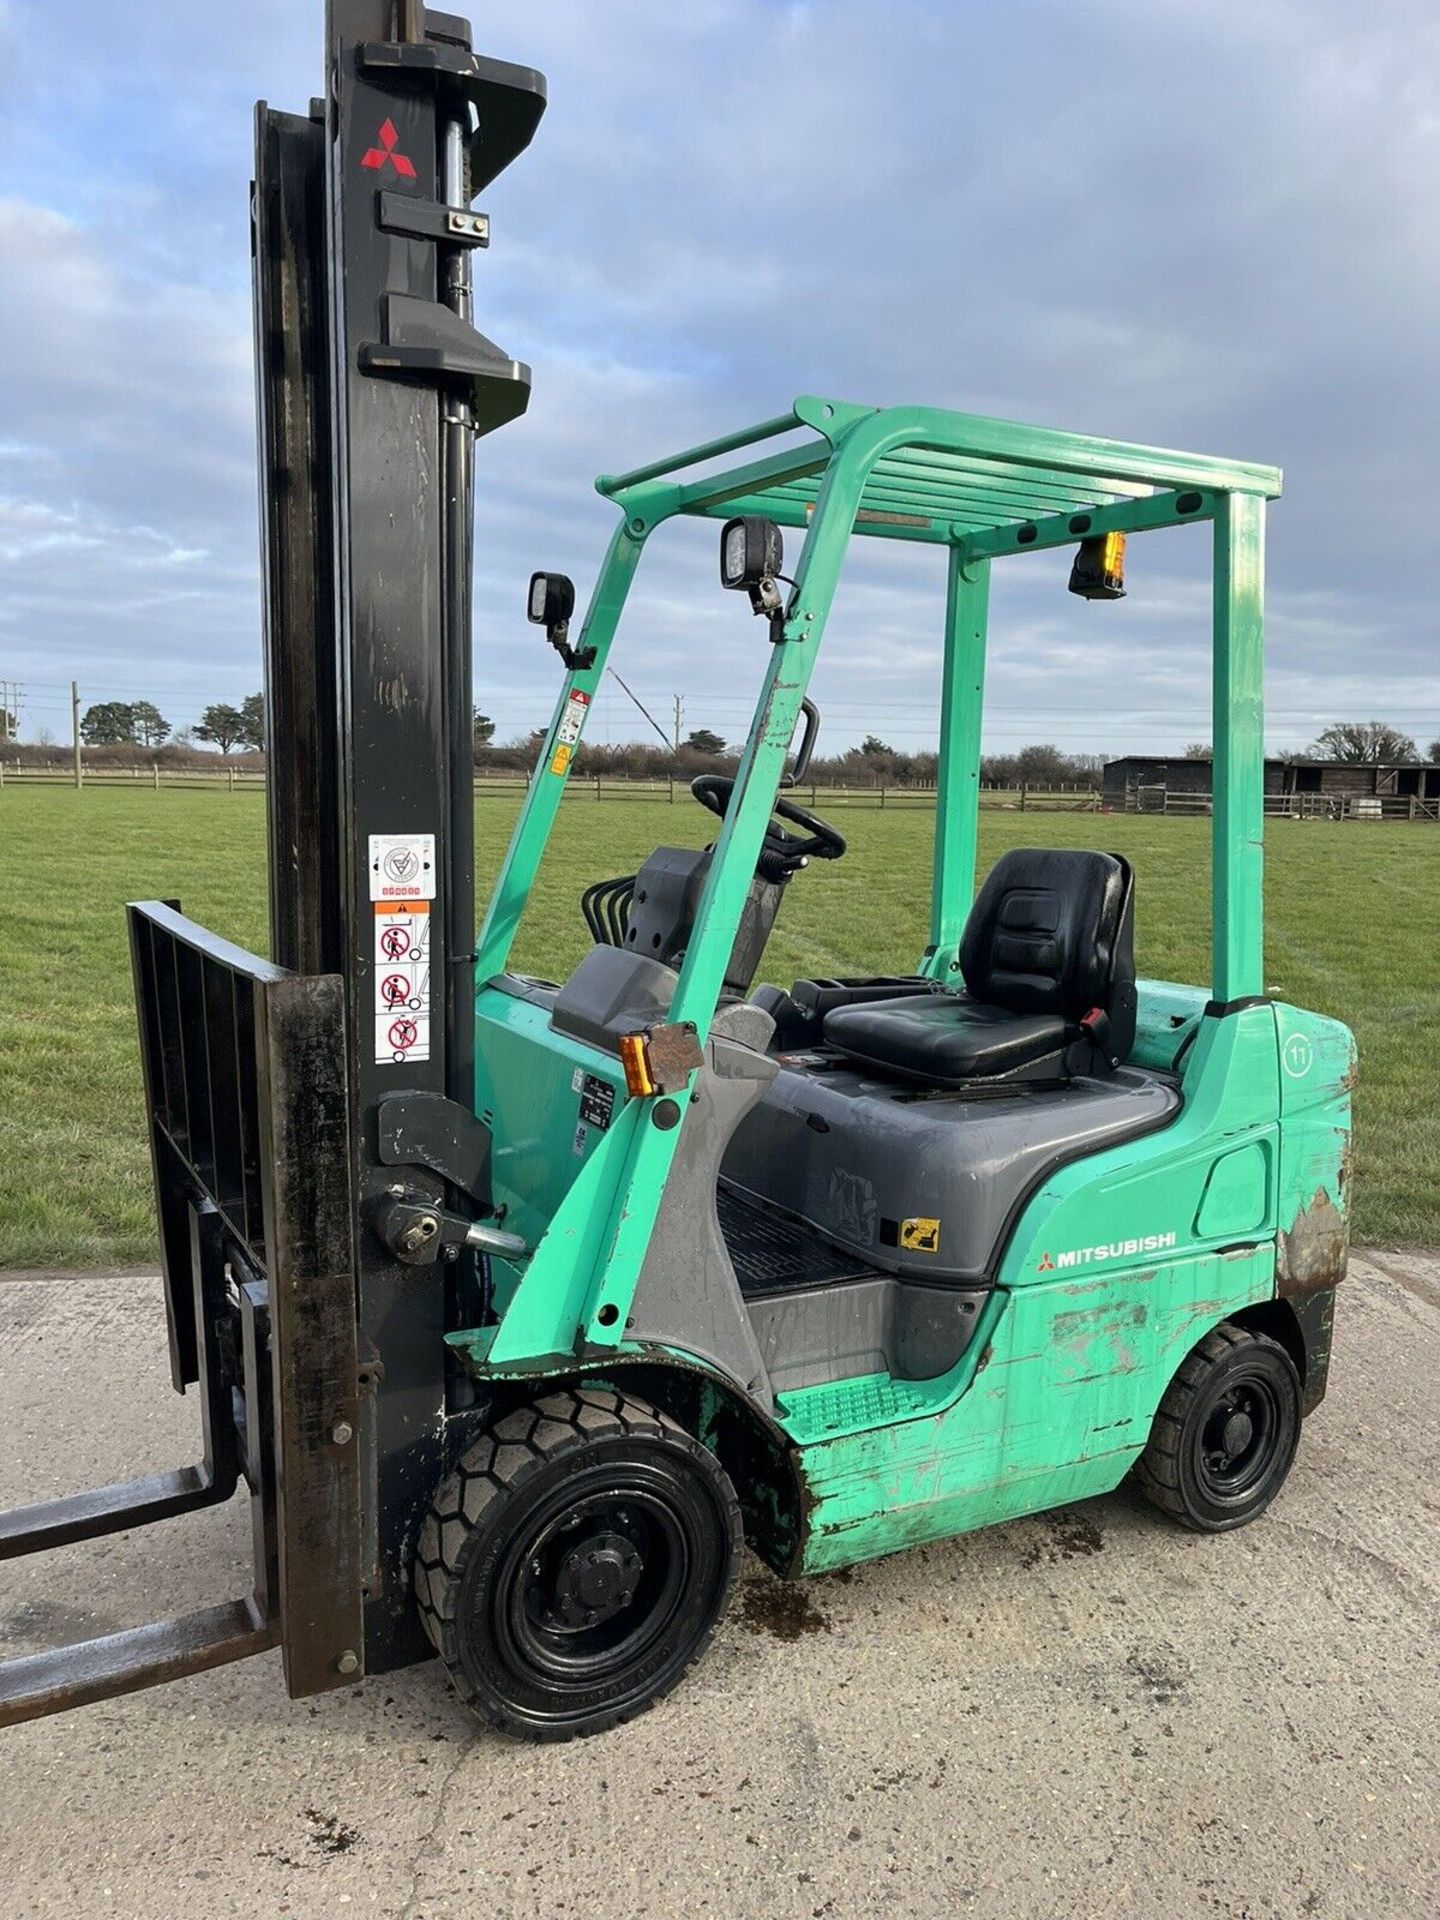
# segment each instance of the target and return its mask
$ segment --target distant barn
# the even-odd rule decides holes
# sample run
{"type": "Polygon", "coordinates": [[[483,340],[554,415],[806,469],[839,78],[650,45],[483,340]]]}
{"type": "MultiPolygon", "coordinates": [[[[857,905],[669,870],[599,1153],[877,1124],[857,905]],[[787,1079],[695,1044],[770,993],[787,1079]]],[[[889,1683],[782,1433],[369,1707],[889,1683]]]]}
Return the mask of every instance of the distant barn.
{"type": "MultiPolygon", "coordinates": [[[[1426,763],[1372,764],[1298,758],[1287,760],[1276,758],[1265,760],[1264,785],[1267,812],[1359,817],[1440,817],[1440,765],[1426,763]]],[[[1133,811],[1205,812],[1212,793],[1212,762],[1184,757],[1131,755],[1105,763],[1102,779],[1102,802],[1108,806],[1133,811]]]]}

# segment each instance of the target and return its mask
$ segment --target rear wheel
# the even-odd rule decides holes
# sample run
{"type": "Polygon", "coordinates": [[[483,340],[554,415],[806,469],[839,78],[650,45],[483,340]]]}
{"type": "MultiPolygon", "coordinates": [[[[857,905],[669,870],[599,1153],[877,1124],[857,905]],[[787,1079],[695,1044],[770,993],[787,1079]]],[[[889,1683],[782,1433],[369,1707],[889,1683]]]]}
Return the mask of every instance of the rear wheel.
{"type": "Polygon", "coordinates": [[[706,1648],[727,1606],[742,1551],[741,1519],[732,1485],[714,1455],[667,1417],[642,1401],[602,1388],[554,1393],[501,1419],[474,1444],[436,1494],[417,1545],[415,1584],[425,1628],[462,1696],[490,1725],[532,1739],[561,1739],[597,1732],[634,1716],[670,1690],[706,1648]]]}
{"type": "Polygon", "coordinates": [[[1163,1398],[1135,1477],[1152,1503],[1192,1529],[1215,1532],[1233,1529],[1258,1516],[1273,1501],[1289,1472],[1298,1445],[1301,1417],[1301,1389],[1294,1363],[1277,1341],[1225,1322],[1211,1332],[1186,1358],[1163,1398]]]}

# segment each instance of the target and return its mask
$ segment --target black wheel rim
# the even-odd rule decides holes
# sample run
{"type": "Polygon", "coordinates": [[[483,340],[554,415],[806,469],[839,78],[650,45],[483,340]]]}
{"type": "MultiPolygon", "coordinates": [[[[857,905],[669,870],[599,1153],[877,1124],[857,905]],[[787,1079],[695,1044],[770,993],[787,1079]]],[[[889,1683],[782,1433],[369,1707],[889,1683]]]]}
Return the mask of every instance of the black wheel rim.
{"type": "Polygon", "coordinates": [[[1195,1467],[1201,1484],[1212,1499],[1223,1504],[1237,1504],[1246,1501],[1266,1485],[1282,1450],[1284,1427],[1280,1400],[1273,1382],[1258,1374],[1245,1374],[1227,1379],[1198,1422],[1195,1443],[1195,1467]]]}
{"type": "Polygon", "coordinates": [[[674,1497],[667,1476],[633,1463],[605,1475],[603,1484],[587,1483],[588,1475],[557,1489],[525,1518],[507,1546],[491,1592],[490,1624],[496,1653],[513,1674],[554,1696],[625,1688],[628,1676],[640,1681],[684,1608],[698,1565],[705,1557],[692,1514],[674,1497]]]}

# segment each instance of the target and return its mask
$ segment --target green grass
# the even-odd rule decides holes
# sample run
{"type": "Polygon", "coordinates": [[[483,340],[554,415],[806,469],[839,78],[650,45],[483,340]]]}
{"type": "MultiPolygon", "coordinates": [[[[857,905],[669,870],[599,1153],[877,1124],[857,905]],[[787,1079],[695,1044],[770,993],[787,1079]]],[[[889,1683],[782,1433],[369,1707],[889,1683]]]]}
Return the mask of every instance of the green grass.
{"type": "MultiPolygon", "coordinates": [[[[127,898],[178,897],[190,915],[244,946],[264,951],[264,803],[252,793],[9,791],[0,794],[7,900],[0,922],[0,1267],[68,1267],[153,1260],[153,1227],[122,907],[127,898]]],[[[1356,1236],[1385,1244],[1440,1242],[1440,960],[1440,830],[1427,826],[1272,822],[1267,832],[1268,984],[1294,1002],[1347,1020],[1358,1045],[1356,1236]]],[[[764,966],[765,978],[911,968],[925,943],[931,824],[929,810],[835,809],[852,841],[846,860],[806,871],[792,884],[764,966]]],[[[1201,982],[1208,978],[1208,823],[1181,819],[990,813],[982,818],[982,861],[1015,844],[1106,845],[1129,854],[1137,869],[1138,953],[1142,974],[1201,982]]],[[[709,819],[687,801],[575,799],[568,802],[520,939],[516,964],[561,978],[588,944],[575,902],[586,880],[632,869],[657,841],[702,845],[709,819]]],[[[478,803],[482,898],[507,839],[516,804],[510,795],[478,803]]]]}

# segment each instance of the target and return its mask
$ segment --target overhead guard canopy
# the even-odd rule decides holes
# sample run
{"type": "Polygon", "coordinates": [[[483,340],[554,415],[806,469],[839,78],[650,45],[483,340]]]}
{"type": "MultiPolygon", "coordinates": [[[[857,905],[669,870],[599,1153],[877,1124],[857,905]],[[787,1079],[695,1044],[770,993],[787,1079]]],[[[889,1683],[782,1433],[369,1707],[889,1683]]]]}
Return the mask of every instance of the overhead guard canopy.
{"type": "Polygon", "coordinates": [[[636,505],[653,521],[677,512],[714,517],[761,513],[786,526],[807,526],[829,467],[843,444],[860,430],[877,435],[878,449],[865,475],[854,526],[856,534],[947,543],[966,536],[987,536],[976,543],[992,553],[1063,543],[1116,526],[1138,529],[1209,515],[1217,492],[1246,492],[1273,499],[1281,493],[1281,472],[1273,467],[1104,440],[931,407],[878,409],[802,395],[791,412],[621,475],[600,477],[597,490],[623,506],[636,505]],[[798,433],[807,435],[797,443],[728,468],[715,468],[723,457],[798,433]]]}

